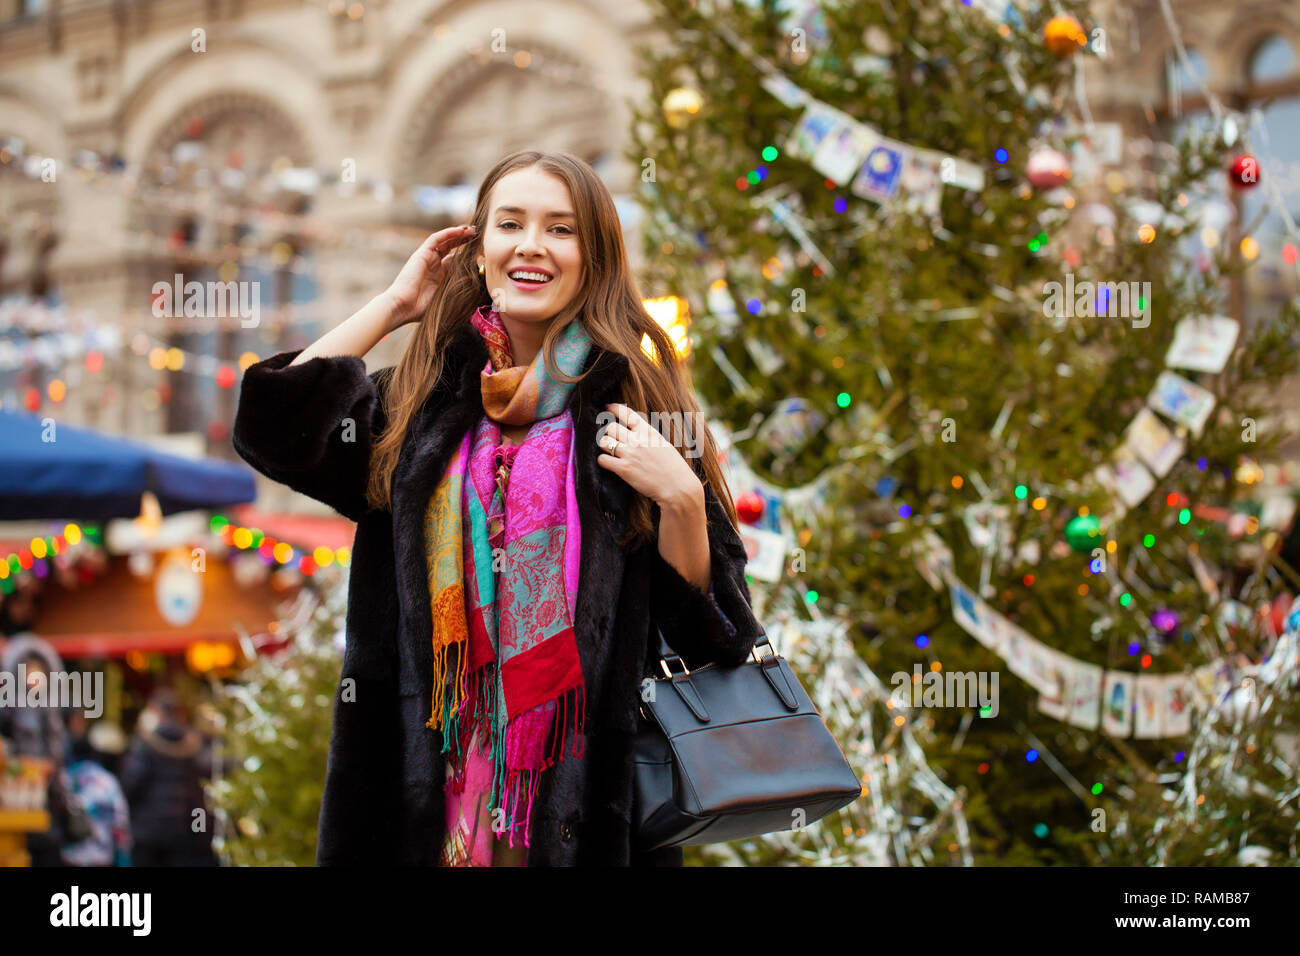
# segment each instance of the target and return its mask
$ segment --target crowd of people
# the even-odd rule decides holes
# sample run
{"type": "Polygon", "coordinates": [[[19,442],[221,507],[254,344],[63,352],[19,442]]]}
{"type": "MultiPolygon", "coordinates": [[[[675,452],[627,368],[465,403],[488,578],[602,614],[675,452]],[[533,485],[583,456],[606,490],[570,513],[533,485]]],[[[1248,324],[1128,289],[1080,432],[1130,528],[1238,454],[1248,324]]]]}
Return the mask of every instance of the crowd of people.
{"type": "MultiPolygon", "coordinates": [[[[138,719],[128,743],[114,725],[92,724],[81,711],[55,707],[0,707],[0,742],[8,755],[48,759],[53,767],[46,793],[51,827],[27,835],[27,850],[33,866],[218,866],[212,844],[213,826],[204,800],[203,781],[214,774],[213,742],[195,728],[177,692],[162,685],[153,692],[138,719]]],[[[29,687],[59,667],[44,642],[9,642],[0,669],[16,674],[23,662],[29,687]]]]}

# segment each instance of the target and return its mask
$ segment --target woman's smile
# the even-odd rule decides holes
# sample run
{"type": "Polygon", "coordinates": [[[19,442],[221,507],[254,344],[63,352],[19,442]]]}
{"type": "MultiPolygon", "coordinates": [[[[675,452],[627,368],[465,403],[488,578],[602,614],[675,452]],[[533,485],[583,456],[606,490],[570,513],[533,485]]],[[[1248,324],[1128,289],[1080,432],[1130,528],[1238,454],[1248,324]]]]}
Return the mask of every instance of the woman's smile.
{"type": "Polygon", "coordinates": [[[539,289],[552,280],[553,276],[549,272],[533,269],[515,269],[508,273],[509,278],[516,286],[525,291],[530,291],[539,289]]]}

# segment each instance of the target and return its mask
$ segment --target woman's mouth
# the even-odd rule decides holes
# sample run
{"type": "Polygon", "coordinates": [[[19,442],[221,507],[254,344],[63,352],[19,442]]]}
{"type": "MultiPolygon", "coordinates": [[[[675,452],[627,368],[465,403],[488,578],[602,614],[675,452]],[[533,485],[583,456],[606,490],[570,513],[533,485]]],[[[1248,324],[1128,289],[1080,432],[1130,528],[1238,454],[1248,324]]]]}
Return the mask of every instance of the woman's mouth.
{"type": "Polygon", "coordinates": [[[553,280],[548,273],[531,270],[513,270],[507,275],[514,285],[524,291],[530,291],[542,288],[546,284],[553,280]]]}

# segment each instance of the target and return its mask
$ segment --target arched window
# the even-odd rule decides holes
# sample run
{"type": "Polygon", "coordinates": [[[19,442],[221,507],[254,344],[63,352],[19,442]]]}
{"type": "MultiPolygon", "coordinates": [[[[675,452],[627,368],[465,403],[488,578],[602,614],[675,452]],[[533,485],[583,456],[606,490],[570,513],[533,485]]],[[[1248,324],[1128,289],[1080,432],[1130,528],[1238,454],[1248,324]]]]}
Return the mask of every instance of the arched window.
{"type": "Polygon", "coordinates": [[[1271,35],[1256,47],[1249,65],[1249,77],[1253,85],[1292,77],[1297,74],[1296,55],[1291,45],[1283,36],[1271,35]]]}
{"type": "Polygon", "coordinates": [[[206,294],[201,316],[178,314],[145,321],[148,334],[186,354],[182,367],[165,375],[169,398],[162,416],[164,431],[206,433],[211,455],[231,456],[228,434],[239,390],[221,387],[216,376],[221,365],[235,366],[246,351],[261,357],[297,346],[284,338],[301,334],[309,341],[319,334],[308,321],[296,322],[298,305],[313,295],[314,268],[309,237],[279,223],[310,214],[314,185],[300,136],[280,109],[253,95],[218,91],[191,103],[176,113],[150,148],[136,218],[147,229],[171,238],[167,253],[160,252],[146,267],[151,280],[181,274],[183,283],[197,282],[206,294]],[[172,213],[158,203],[145,201],[162,183],[179,192],[214,198],[177,221],[165,221],[172,213]]]}

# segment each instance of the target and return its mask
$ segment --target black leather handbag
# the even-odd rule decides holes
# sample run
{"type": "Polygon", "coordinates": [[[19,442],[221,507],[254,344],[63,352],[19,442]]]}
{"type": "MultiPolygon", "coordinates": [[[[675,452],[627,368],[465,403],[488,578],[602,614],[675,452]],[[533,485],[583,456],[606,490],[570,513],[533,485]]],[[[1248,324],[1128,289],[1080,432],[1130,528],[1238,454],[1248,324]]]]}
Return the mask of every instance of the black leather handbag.
{"type": "Polygon", "coordinates": [[[640,728],[633,744],[635,783],[633,822],[635,844],[640,851],[730,841],[805,826],[851,803],[861,792],[860,781],[785,659],[775,653],[765,633],[760,635],[752,651],[753,658],[735,667],[710,663],[690,672],[656,625],[663,676],[642,681],[640,728]],[[761,644],[773,653],[759,656],[761,644]]]}

